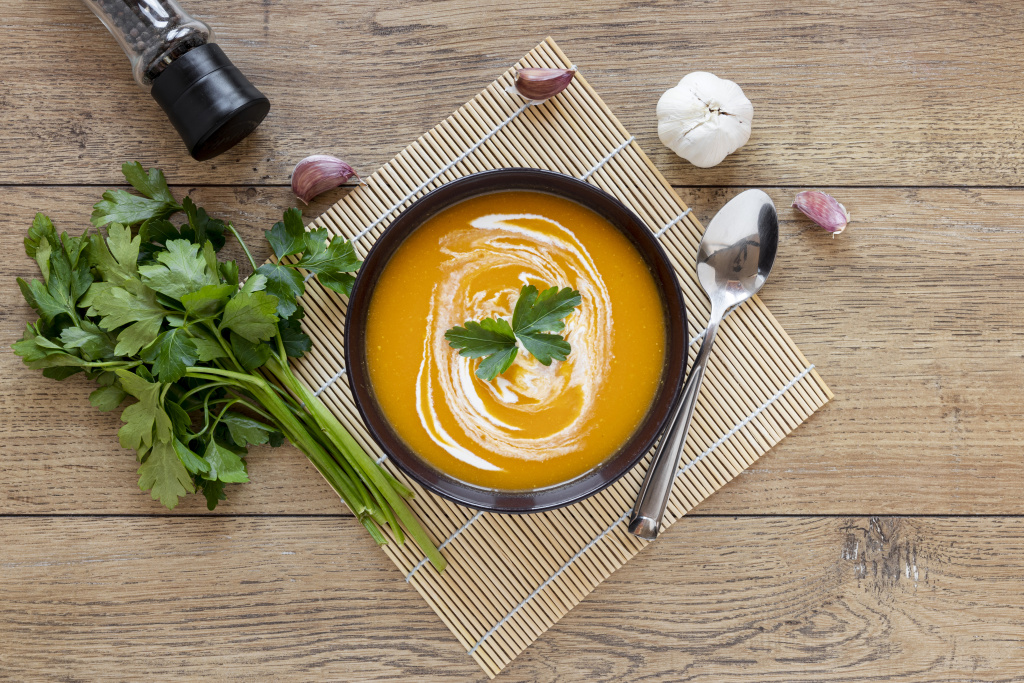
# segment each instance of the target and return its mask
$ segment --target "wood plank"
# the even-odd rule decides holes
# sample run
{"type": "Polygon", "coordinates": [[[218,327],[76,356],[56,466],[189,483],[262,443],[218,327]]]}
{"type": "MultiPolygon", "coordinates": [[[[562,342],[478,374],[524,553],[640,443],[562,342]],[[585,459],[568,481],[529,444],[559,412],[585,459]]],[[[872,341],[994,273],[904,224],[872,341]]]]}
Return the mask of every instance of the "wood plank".
{"type": "MultiPolygon", "coordinates": [[[[1019,589],[1019,569],[1024,560],[1024,520],[1000,518],[704,518],[685,519],[621,570],[502,673],[503,681],[688,681],[707,680],[814,681],[823,680],[1012,681],[1024,666],[1024,600],[1019,589]]],[[[7,518],[0,527],[0,667],[5,678],[97,679],[114,672],[123,677],[310,680],[483,680],[483,676],[443,626],[351,519],[146,519],[7,518]]]]}
{"type": "Polygon", "coordinates": [[[287,184],[292,165],[308,154],[325,151],[345,157],[362,172],[372,171],[496,77],[548,33],[555,37],[672,182],[688,185],[787,184],[1005,185],[1021,183],[1024,112],[1008,103],[1021,100],[1024,57],[1018,46],[1024,18],[1013,2],[841,0],[760,4],[736,0],[719,0],[683,8],[668,2],[622,4],[614,0],[590,0],[584,10],[557,3],[482,4],[472,0],[435,0],[425,3],[382,3],[371,0],[267,0],[258,8],[246,0],[198,4],[193,9],[214,26],[228,54],[274,102],[271,116],[250,141],[211,163],[194,163],[152,99],[131,80],[125,57],[84,5],[57,0],[0,0],[0,130],[0,183],[115,183],[117,162],[134,159],[161,166],[185,182],[287,184]],[[702,171],[680,160],[658,142],[654,110],[659,95],[692,70],[709,70],[740,83],[756,107],[754,134],[747,146],[716,169],[702,171]]]}
{"type": "MultiPolygon", "coordinates": [[[[793,191],[772,189],[782,219],[780,259],[762,298],[836,393],[836,400],[694,513],[893,513],[1022,514],[1024,505],[1019,493],[1024,480],[1020,425],[1024,420],[1022,331],[1024,274],[1015,264],[1022,237],[1021,190],[835,190],[855,217],[849,229],[833,241],[788,207],[793,191]]],[[[0,400],[0,477],[0,513],[64,512],[158,514],[164,510],[135,488],[135,461],[116,444],[117,416],[98,413],[87,404],[88,382],[73,378],[60,385],[24,368],[9,348],[32,313],[18,293],[13,276],[32,277],[36,266],[21,254],[22,231],[37,208],[45,208],[62,228],[83,229],[96,188],[0,188],[0,249],[13,256],[0,267],[0,297],[12,303],[0,317],[0,373],[7,379],[0,400]]],[[[252,484],[232,488],[224,512],[334,514],[342,506],[295,449],[256,449],[252,457],[252,484]]],[[[275,220],[281,208],[295,203],[288,191],[276,188],[198,188],[191,195],[215,213],[231,217],[264,257],[259,231],[275,220]]],[[[737,190],[693,190],[682,195],[705,221],[737,190]]],[[[206,510],[199,496],[179,507],[186,513],[206,510]]],[[[323,210],[330,196],[307,210],[307,218],[323,210]]]]}

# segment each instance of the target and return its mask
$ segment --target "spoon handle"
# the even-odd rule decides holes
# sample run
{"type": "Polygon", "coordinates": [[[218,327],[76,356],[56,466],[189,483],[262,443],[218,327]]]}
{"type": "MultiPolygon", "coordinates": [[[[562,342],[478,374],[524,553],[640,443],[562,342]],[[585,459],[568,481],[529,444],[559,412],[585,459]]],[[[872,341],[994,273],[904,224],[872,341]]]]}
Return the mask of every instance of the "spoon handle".
{"type": "Polygon", "coordinates": [[[652,540],[657,537],[668,500],[678,471],[685,442],[710,353],[721,317],[714,315],[714,310],[704,339],[683,388],[680,401],[669,421],[668,427],[656,449],[647,473],[639,491],[628,527],[629,531],[640,538],[652,540]]]}

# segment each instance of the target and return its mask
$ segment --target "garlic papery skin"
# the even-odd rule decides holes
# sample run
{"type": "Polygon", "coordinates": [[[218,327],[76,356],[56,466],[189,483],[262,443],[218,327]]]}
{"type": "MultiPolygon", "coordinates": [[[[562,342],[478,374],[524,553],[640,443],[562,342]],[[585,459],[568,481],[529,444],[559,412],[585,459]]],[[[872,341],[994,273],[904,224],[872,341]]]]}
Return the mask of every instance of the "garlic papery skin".
{"type": "Polygon", "coordinates": [[[538,104],[564,91],[574,78],[576,71],[575,67],[568,69],[542,68],[526,68],[518,70],[514,83],[508,90],[517,93],[526,99],[538,104]]]}
{"type": "Polygon", "coordinates": [[[308,204],[310,200],[328,190],[338,187],[354,177],[361,180],[350,165],[344,161],[336,157],[328,155],[312,155],[300,161],[293,170],[291,181],[291,185],[293,192],[303,203],[308,204]]]}
{"type": "Polygon", "coordinates": [[[826,193],[819,191],[804,191],[797,194],[792,206],[798,209],[823,229],[835,235],[842,233],[851,219],[850,215],[843,204],[839,203],[836,199],[826,193]]]}
{"type": "Polygon", "coordinates": [[[707,72],[694,72],[685,76],[677,85],[664,93],[657,104],[658,131],[661,141],[680,156],[696,166],[703,168],[713,167],[746,143],[750,136],[753,114],[753,105],[737,84],[707,72]]]}

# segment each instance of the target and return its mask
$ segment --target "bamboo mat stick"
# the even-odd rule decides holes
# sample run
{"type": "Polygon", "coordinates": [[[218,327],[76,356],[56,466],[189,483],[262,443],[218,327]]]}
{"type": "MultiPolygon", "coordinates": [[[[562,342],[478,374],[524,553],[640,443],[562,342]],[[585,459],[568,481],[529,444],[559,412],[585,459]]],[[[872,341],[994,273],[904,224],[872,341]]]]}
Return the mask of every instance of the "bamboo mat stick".
{"type": "MultiPolygon", "coordinates": [[[[450,567],[440,575],[412,543],[386,545],[383,550],[488,676],[493,677],[620,566],[636,555],[647,543],[626,532],[625,524],[651,455],[602,493],[566,508],[523,517],[468,510],[425,491],[386,459],[359,419],[344,371],[343,344],[345,301],[310,278],[303,300],[307,313],[302,327],[314,340],[314,350],[293,364],[296,375],[318,394],[368,452],[416,494],[411,506],[447,559],[450,567]]],[[[696,355],[710,311],[694,272],[694,259],[704,228],[579,71],[567,90],[545,103],[530,105],[505,89],[514,81],[513,68],[404,150],[318,218],[313,224],[353,240],[362,256],[405,206],[437,186],[474,172],[512,166],[542,168],[584,179],[618,198],[640,216],[663,245],[675,269],[687,304],[691,335],[690,358],[696,355]]],[[[726,484],[833,397],[826,384],[758,298],[729,313],[719,333],[666,514],[666,528],[726,484]]],[[[516,66],[567,68],[573,65],[550,37],[525,56],[516,66]]]]}

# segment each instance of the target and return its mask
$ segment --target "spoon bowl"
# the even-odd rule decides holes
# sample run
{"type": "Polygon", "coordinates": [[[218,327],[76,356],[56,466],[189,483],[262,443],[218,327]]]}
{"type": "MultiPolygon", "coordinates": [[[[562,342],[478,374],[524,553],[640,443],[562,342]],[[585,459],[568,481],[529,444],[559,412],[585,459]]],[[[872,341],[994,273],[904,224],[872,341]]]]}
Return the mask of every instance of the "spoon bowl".
{"type": "Polygon", "coordinates": [[[753,295],[762,287],[770,272],[776,256],[778,241],[778,224],[776,210],[769,196],[761,190],[752,189],[742,193],[726,204],[714,217],[706,230],[698,251],[696,272],[700,283],[714,305],[719,298],[719,304],[729,308],[741,303],[753,295]]]}
{"type": "Polygon", "coordinates": [[[669,496],[678,473],[684,444],[712,346],[720,323],[727,311],[749,299],[762,287],[774,264],[778,243],[778,223],[776,210],[770,197],[764,191],[753,189],[742,192],[726,204],[711,221],[698,248],[696,270],[699,282],[711,300],[711,312],[703,341],[664,434],[655,452],[636,501],[628,529],[635,535],[650,540],[657,537],[669,496]]]}

